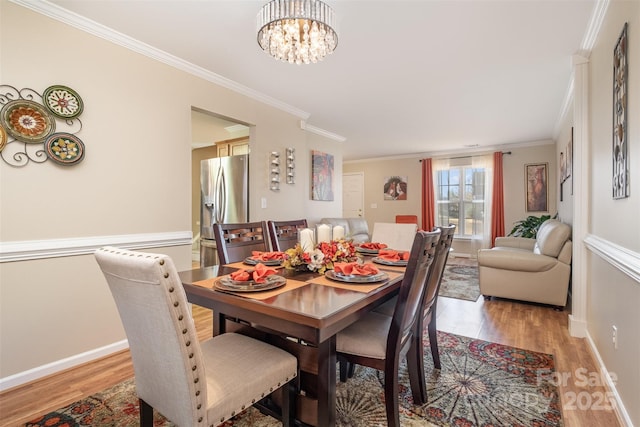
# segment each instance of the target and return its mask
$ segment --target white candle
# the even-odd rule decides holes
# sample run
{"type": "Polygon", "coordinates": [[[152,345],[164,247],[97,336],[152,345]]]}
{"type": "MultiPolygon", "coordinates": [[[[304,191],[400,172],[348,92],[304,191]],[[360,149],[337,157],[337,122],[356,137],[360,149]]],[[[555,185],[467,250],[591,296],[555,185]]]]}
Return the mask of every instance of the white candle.
{"type": "Polygon", "coordinates": [[[317,226],[317,237],[318,243],[327,242],[331,241],[331,228],[329,225],[325,224],[321,224],[317,226]]]}
{"type": "Polygon", "coordinates": [[[339,240],[344,238],[345,232],[344,227],[339,225],[333,227],[333,240],[339,240]]]}
{"type": "Polygon", "coordinates": [[[299,240],[301,248],[305,252],[312,252],[314,248],[313,230],[307,228],[299,231],[299,240]]]}

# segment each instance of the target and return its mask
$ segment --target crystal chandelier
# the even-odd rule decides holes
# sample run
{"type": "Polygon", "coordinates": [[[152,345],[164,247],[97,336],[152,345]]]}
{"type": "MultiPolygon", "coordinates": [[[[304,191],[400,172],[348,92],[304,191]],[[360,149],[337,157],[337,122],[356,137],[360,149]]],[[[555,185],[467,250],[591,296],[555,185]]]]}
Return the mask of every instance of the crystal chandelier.
{"type": "Polygon", "coordinates": [[[335,18],[333,9],[320,0],[273,0],[263,6],[257,17],[258,41],[261,48],[276,59],[292,63],[301,64],[315,63],[322,60],[327,54],[331,54],[337,46],[338,37],[335,29],[335,18]]]}

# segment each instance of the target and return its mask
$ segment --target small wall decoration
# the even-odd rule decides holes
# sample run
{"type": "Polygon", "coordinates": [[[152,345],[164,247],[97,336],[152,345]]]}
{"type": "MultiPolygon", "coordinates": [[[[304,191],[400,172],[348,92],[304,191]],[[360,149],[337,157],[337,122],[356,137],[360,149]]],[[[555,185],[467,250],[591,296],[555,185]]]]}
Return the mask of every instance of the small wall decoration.
{"type": "Polygon", "coordinates": [[[548,212],[548,193],[547,189],[548,177],[548,163],[539,163],[537,164],[525,164],[525,179],[526,201],[526,212],[548,212]]]}
{"type": "Polygon", "coordinates": [[[390,177],[384,177],[384,185],[383,189],[384,193],[384,200],[407,200],[407,176],[392,176],[390,177]]]}
{"type": "Polygon", "coordinates": [[[275,191],[280,191],[280,153],[276,151],[270,152],[270,166],[269,164],[270,171],[269,184],[270,190],[275,191]]]}
{"type": "Polygon", "coordinates": [[[613,181],[613,199],[619,199],[629,197],[629,176],[628,153],[627,122],[627,89],[628,73],[627,52],[628,48],[627,27],[627,22],[625,24],[614,49],[613,64],[613,181]]]}
{"type": "Polygon", "coordinates": [[[295,184],[295,149],[290,147],[291,148],[286,148],[286,180],[287,184],[295,184]]]}
{"type": "Polygon", "coordinates": [[[18,89],[9,85],[0,85],[0,156],[5,163],[15,167],[24,167],[30,162],[43,163],[49,159],[59,165],[75,165],[84,158],[84,143],[75,135],[83,128],[79,117],[84,107],[82,99],[73,89],[60,85],[54,85],[45,89],[42,95],[30,88],[18,89]]]}
{"type": "Polygon", "coordinates": [[[312,200],[325,201],[333,201],[334,199],[333,181],[334,169],[334,156],[323,152],[312,150],[312,200]]]}

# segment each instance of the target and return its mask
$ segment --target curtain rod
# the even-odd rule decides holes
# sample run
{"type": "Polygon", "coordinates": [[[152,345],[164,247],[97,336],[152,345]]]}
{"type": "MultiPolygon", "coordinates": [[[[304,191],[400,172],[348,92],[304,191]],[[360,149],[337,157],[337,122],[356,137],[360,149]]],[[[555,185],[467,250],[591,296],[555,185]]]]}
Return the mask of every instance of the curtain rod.
{"type": "MultiPolygon", "coordinates": [[[[471,158],[475,156],[469,155],[468,156],[464,156],[445,158],[440,158],[444,160],[449,160],[460,159],[471,158]]],[[[503,155],[510,155],[513,153],[510,151],[505,151],[507,152],[502,152],[503,155]]],[[[423,159],[420,159],[419,162],[422,162],[423,159]]]]}

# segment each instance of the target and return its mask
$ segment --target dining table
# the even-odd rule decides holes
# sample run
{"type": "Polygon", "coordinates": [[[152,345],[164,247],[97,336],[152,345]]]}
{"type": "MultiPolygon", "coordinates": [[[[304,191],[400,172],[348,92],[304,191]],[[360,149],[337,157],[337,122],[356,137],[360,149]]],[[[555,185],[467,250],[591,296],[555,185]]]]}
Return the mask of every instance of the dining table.
{"type": "MultiPolygon", "coordinates": [[[[178,272],[189,302],[213,310],[213,336],[230,331],[243,331],[297,355],[300,374],[300,383],[296,406],[296,417],[301,424],[323,427],[335,426],[336,420],[336,393],[337,373],[336,336],[341,331],[380,305],[397,295],[404,273],[404,267],[377,265],[385,279],[370,283],[358,283],[332,280],[324,275],[309,271],[297,271],[280,267],[276,274],[286,279],[286,284],[275,289],[258,292],[235,292],[220,288],[221,280],[239,269],[250,268],[241,262],[194,269],[178,272]]],[[[365,257],[363,262],[370,262],[370,257],[365,257]]]]}

